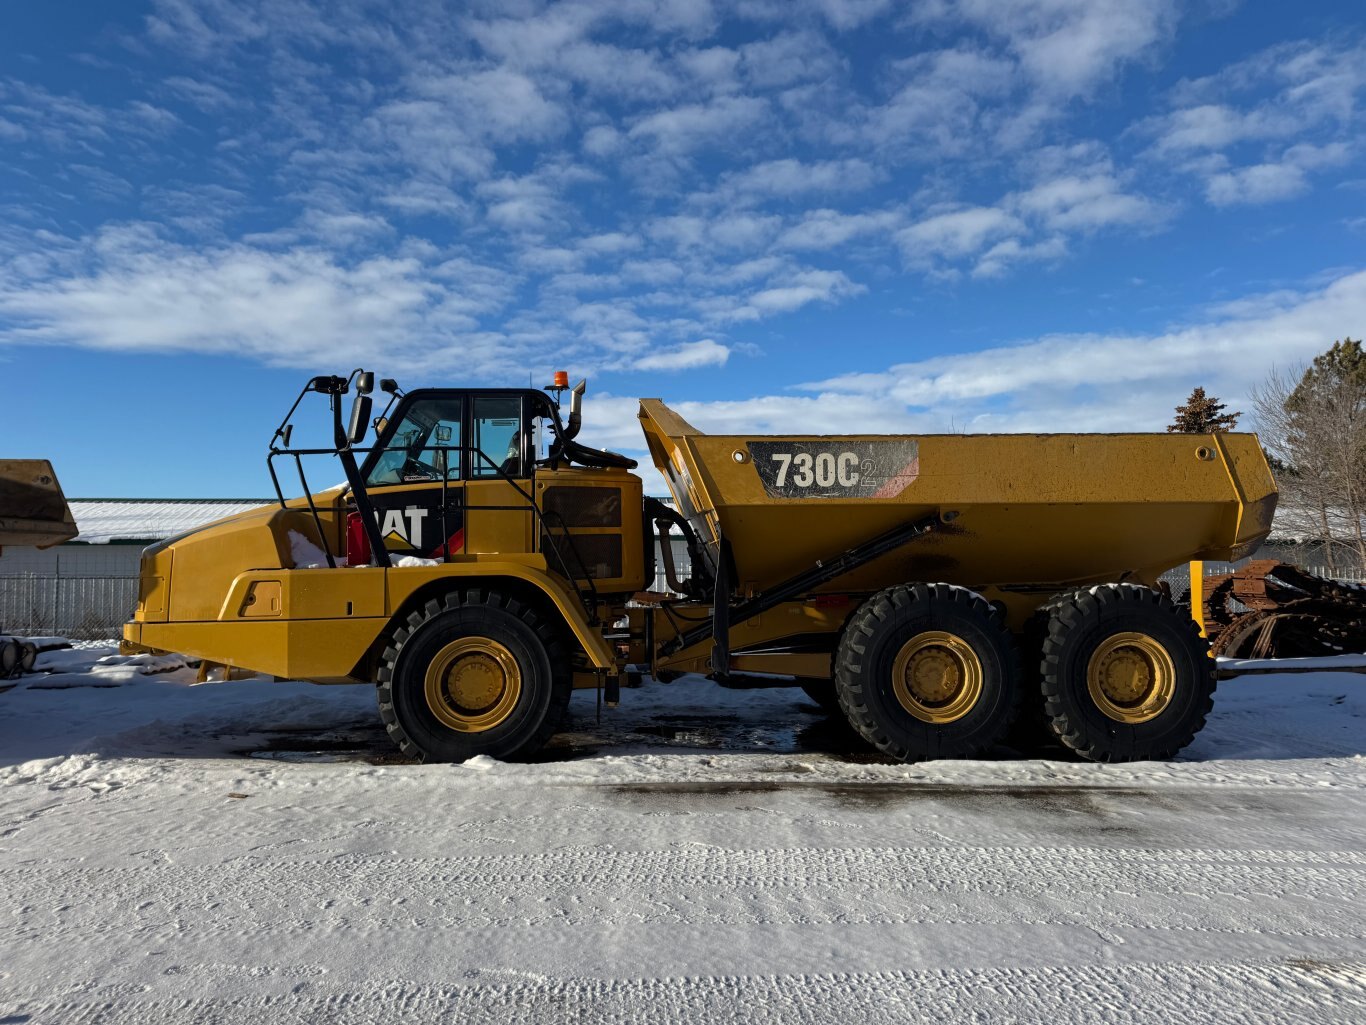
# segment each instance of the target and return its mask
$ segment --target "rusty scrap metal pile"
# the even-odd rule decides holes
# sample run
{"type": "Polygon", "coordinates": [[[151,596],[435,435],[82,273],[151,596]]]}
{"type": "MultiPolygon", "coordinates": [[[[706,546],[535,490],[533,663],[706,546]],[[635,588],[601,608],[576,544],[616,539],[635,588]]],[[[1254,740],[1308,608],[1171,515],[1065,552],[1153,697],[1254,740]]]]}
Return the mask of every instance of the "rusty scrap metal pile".
{"type": "Polygon", "coordinates": [[[1249,659],[1309,657],[1366,652],[1366,586],[1321,577],[1276,560],[1258,560],[1233,573],[1204,579],[1203,619],[1215,656],[1249,659]]]}

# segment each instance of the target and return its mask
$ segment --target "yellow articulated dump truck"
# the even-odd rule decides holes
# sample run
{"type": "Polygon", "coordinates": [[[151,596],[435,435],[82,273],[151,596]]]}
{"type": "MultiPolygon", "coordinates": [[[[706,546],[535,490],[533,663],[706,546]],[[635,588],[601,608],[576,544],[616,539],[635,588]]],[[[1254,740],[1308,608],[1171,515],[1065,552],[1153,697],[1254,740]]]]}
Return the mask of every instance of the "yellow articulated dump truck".
{"type": "Polygon", "coordinates": [[[376,683],[382,720],[401,750],[427,761],[527,757],[555,731],[574,687],[601,688],[610,706],[627,674],[701,674],[728,686],[793,684],[843,715],[871,745],[900,760],[971,756],[991,748],[1024,716],[1088,759],[1106,761],[1170,758],[1193,739],[1211,706],[1216,667],[1195,624],[1157,585],[1160,573],[1190,559],[1241,559],[1268,535],[1278,493],[1257,439],[1248,434],[718,436],[702,434],[657,399],[642,400],[639,415],[649,452],[674,493],[672,505],[646,497],[633,460],[580,443],[583,387],[560,373],[547,389],[402,389],[385,379],[388,404],[371,426],[373,374],[311,379],[272,438],[268,463],[280,503],[217,522],[145,550],[137,612],[125,629],[124,651],[172,651],[288,679],[376,683]],[[292,448],[293,416],[311,393],[329,400],[331,445],[292,448]],[[303,467],[314,456],[339,461],[346,484],[313,493],[303,467]],[[655,576],[656,539],[662,539],[668,592],[646,591],[655,576]],[[284,498],[280,467],[298,471],[303,496],[284,498]],[[690,566],[678,570],[668,555],[681,535],[690,566]]]}

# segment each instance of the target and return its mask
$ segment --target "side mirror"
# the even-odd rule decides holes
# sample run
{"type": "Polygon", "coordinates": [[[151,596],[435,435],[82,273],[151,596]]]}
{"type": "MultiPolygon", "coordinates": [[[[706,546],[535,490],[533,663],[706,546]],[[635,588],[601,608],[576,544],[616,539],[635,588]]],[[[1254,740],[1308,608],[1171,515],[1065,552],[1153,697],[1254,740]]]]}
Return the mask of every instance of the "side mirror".
{"type": "Polygon", "coordinates": [[[395,395],[398,391],[398,385],[395,379],[382,379],[380,382],[380,387],[382,391],[391,395],[395,395]]]}
{"type": "Polygon", "coordinates": [[[282,430],[278,433],[283,448],[289,448],[292,435],[293,423],[284,426],[282,430]]]}
{"type": "Polygon", "coordinates": [[[353,404],[348,432],[348,439],[352,445],[358,444],[364,438],[371,411],[372,401],[369,395],[358,395],[353,404]]]}
{"type": "Polygon", "coordinates": [[[374,376],[373,372],[361,372],[358,377],[357,382],[357,392],[361,395],[368,395],[373,391],[374,383],[374,376]]]}

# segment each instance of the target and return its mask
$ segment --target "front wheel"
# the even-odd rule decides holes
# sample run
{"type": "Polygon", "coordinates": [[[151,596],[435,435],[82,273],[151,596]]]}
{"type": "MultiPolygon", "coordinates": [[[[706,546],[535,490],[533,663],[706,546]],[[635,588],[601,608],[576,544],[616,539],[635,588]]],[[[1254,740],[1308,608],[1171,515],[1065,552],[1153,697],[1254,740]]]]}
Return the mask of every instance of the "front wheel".
{"type": "Polygon", "coordinates": [[[1128,584],[1110,584],[1081,591],[1051,603],[1041,652],[1040,681],[1045,711],[1051,730],[1064,744],[1086,759],[1104,762],[1169,759],[1193,740],[1211,709],[1216,682],[1215,665],[1194,621],[1175,607],[1168,598],[1149,588],[1128,584]]]}
{"type": "Polygon", "coordinates": [[[852,726],[879,750],[901,761],[975,756],[998,743],[1017,715],[1020,692],[1017,652],[998,612],[976,592],[946,584],[916,584],[891,587],[869,598],[852,617],[842,636],[836,662],[836,684],[840,705],[852,726]]]}
{"type": "Polygon", "coordinates": [[[428,602],[394,631],[382,655],[378,684],[379,708],[388,733],[402,751],[423,761],[456,762],[481,754],[501,759],[521,758],[538,751],[561,721],[572,689],[568,658],[557,632],[530,607],[497,592],[471,591],[428,602]]]}

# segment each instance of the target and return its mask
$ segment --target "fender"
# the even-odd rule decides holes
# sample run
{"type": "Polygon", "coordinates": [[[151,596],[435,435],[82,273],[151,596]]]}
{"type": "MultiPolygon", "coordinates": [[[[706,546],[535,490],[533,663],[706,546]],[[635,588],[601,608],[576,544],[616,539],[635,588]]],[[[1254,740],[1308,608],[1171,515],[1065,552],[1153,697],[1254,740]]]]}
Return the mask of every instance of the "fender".
{"type": "Polygon", "coordinates": [[[500,579],[512,579],[533,586],[552,603],[585,651],[596,669],[616,670],[617,666],[612,650],[599,629],[590,624],[576,595],[564,588],[544,567],[544,559],[533,555],[526,563],[509,559],[494,561],[449,562],[434,566],[397,567],[386,570],[388,590],[388,610],[391,616],[418,590],[434,582],[496,581],[500,579]]]}

